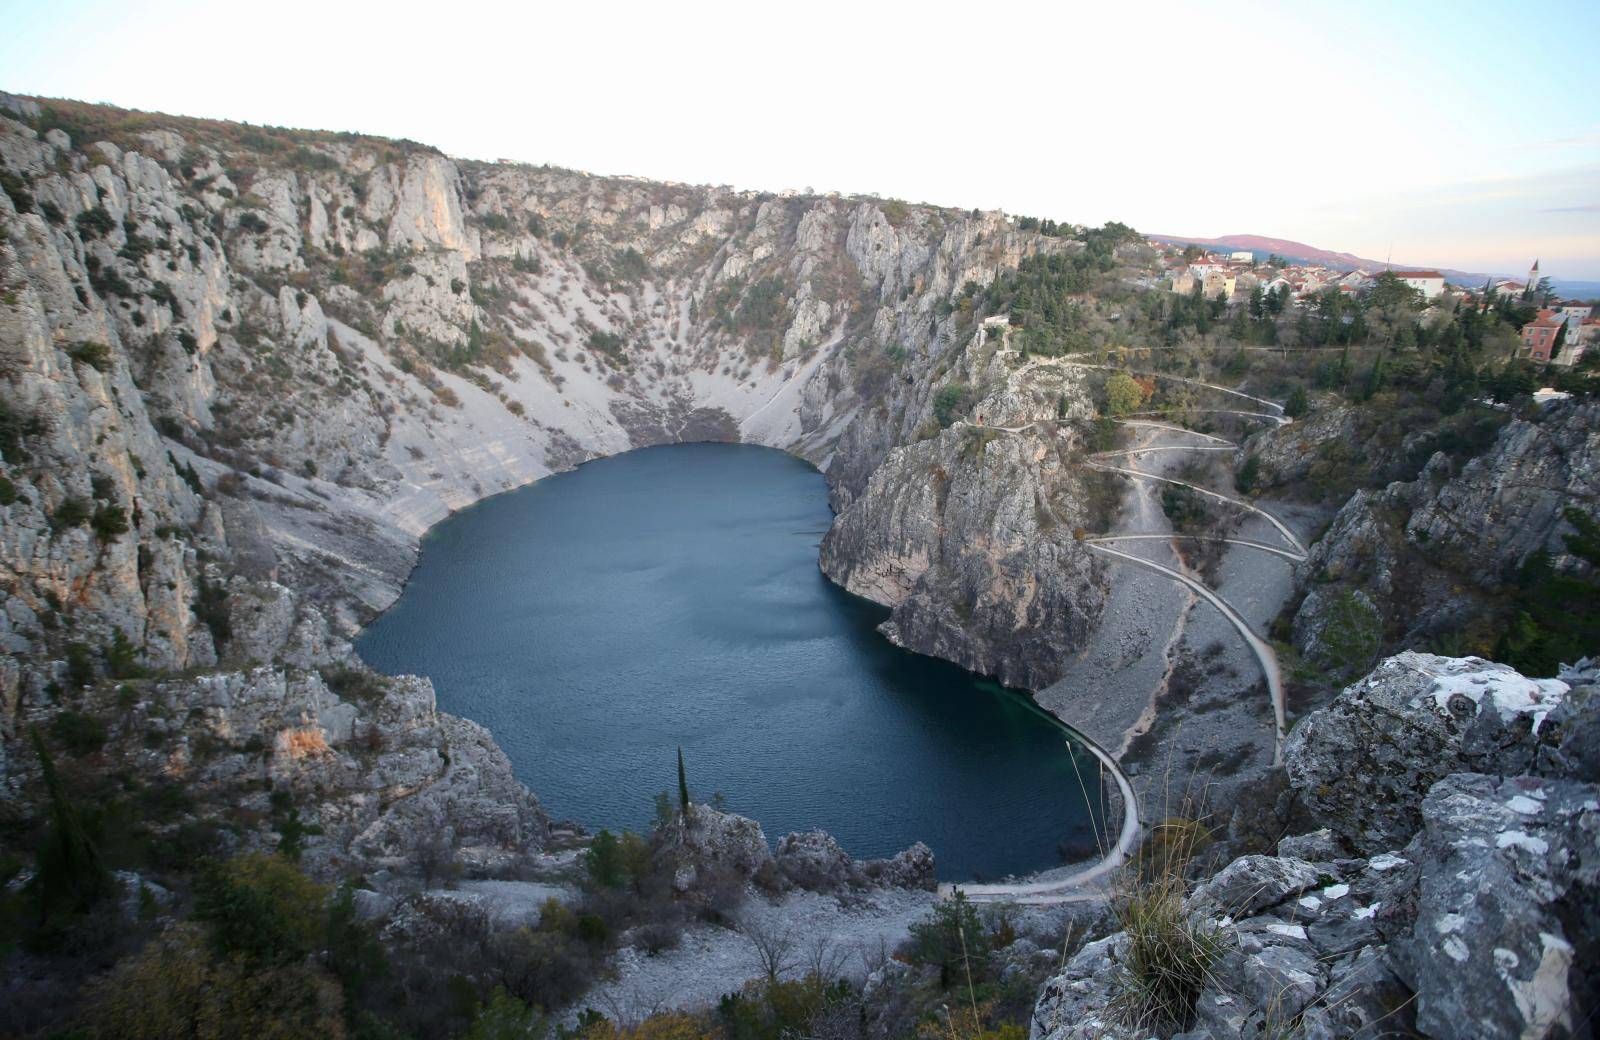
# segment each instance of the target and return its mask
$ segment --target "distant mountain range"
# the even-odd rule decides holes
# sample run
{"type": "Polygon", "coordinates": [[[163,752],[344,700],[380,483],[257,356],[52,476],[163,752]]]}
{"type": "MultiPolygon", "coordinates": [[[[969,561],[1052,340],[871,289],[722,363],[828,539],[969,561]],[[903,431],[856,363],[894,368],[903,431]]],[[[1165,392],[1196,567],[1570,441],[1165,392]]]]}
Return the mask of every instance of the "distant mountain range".
{"type": "MultiPolygon", "coordinates": [[[[1350,253],[1324,249],[1300,242],[1253,234],[1235,234],[1212,238],[1151,234],[1150,238],[1171,244],[1203,246],[1234,251],[1248,250],[1260,257],[1275,254],[1289,260],[1316,263],[1343,270],[1364,269],[1371,271],[1385,268],[1438,270],[1450,283],[1468,286],[1480,286],[1492,275],[1481,272],[1472,272],[1422,265],[1409,265],[1362,258],[1350,253]]],[[[1558,294],[1587,297],[1600,296],[1600,282],[1551,278],[1552,287],[1558,294]]],[[[1526,279],[1526,272],[1518,273],[1498,273],[1492,277],[1526,279]]]]}

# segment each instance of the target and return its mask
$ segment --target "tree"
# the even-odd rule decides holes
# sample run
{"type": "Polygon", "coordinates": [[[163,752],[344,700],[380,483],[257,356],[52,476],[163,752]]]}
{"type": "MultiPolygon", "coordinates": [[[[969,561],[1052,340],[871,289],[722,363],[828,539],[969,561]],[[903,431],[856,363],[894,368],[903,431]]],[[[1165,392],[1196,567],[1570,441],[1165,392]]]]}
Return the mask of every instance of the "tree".
{"type": "Polygon", "coordinates": [[[786,926],[771,925],[753,916],[749,916],[740,923],[740,932],[745,938],[764,976],[769,983],[776,982],[783,973],[794,966],[796,959],[795,948],[796,942],[791,930],[786,926]]]}
{"type": "Polygon", "coordinates": [[[680,812],[686,821],[689,813],[690,799],[689,790],[686,779],[686,774],[683,754],[681,744],[677,750],[679,801],[680,812]]]}
{"type": "Polygon", "coordinates": [[[590,881],[599,887],[611,889],[621,889],[628,878],[621,847],[616,836],[603,828],[595,837],[585,855],[585,865],[590,881]]]}
{"type": "Polygon", "coordinates": [[[39,761],[50,804],[50,825],[37,852],[37,870],[29,886],[38,908],[39,924],[45,925],[57,914],[71,915],[83,912],[113,889],[112,877],[102,862],[92,831],[67,794],[41,735],[36,728],[30,728],[30,736],[39,761]]]}
{"type": "Polygon", "coordinates": [[[261,965],[287,964],[303,960],[321,945],[326,936],[327,888],[309,880],[284,856],[249,853],[223,863],[207,863],[196,880],[194,918],[208,925],[214,947],[223,956],[237,955],[261,965]]]}
{"type": "Polygon", "coordinates": [[[1146,399],[1146,391],[1137,381],[1124,372],[1115,372],[1107,379],[1106,388],[1107,411],[1112,415],[1119,416],[1131,414],[1140,410],[1146,399]]]}
{"type": "Polygon", "coordinates": [[[909,958],[915,963],[934,965],[940,968],[940,988],[947,990],[958,984],[965,985],[969,978],[974,983],[984,982],[989,971],[990,939],[973,904],[958,890],[953,898],[936,905],[928,917],[910,926],[909,958]]]}
{"type": "Polygon", "coordinates": [[[1309,408],[1308,394],[1304,386],[1297,386],[1290,394],[1284,405],[1284,411],[1287,416],[1297,418],[1305,414],[1309,408]]]}

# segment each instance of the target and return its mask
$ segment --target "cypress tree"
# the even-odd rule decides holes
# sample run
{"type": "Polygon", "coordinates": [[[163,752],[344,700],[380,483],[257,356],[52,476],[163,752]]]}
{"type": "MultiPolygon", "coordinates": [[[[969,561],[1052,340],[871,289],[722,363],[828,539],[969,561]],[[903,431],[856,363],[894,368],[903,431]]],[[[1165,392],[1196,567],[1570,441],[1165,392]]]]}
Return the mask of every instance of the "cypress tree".
{"type": "Polygon", "coordinates": [[[54,763],[37,729],[30,728],[30,737],[40,761],[42,775],[50,801],[51,825],[38,852],[36,874],[31,884],[38,901],[41,925],[58,909],[74,914],[82,911],[111,889],[111,876],[102,863],[88,827],[69,798],[56,772],[54,763]]]}
{"type": "Polygon", "coordinates": [[[680,809],[682,815],[687,820],[689,809],[690,799],[686,776],[683,754],[681,744],[677,750],[678,782],[679,791],[680,809]]]}

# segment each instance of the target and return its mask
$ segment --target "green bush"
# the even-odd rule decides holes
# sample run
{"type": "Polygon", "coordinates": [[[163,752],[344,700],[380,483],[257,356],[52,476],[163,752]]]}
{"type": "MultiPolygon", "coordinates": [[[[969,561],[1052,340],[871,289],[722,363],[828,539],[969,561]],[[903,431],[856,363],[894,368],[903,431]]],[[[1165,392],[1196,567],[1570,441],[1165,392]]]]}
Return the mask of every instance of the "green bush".
{"type": "Polygon", "coordinates": [[[128,519],[123,507],[111,504],[102,504],[95,509],[90,520],[91,528],[101,542],[112,542],[130,530],[128,519]]]}
{"type": "Polygon", "coordinates": [[[1164,486],[1161,498],[1163,512],[1178,531],[1189,532],[1205,527],[1210,521],[1211,516],[1204,497],[1191,488],[1171,484],[1164,486]]]}
{"type": "Polygon", "coordinates": [[[72,755],[79,756],[94,753],[103,747],[107,739],[107,731],[105,723],[95,716],[69,709],[64,709],[56,714],[50,724],[51,737],[72,755]]]}
{"type": "Polygon", "coordinates": [[[102,373],[109,371],[112,361],[111,349],[105,344],[86,341],[79,341],[71,344],[67,349],[68,355],[75,361],[89,366],[102,373]]]}
{"type": "Polygon", "coordinates": [[[1302,386],[1297,386],[1290,394],[1284,406],[1284,411],[1287,416],[1297,418],[1304,415],[1309,409],[1309,400],[1307,390],[1302,386]]]}
{"type": "Polygon", "coordinates": [[[205,864],[195,881],[194,917],[207,925],[213,946],[221,956],[238,955],[258,965],[281,965],[302,961],[319,948],[325,936],[328,890],[305,877],[286,857],[251,852],[226,862],[205,864]]]}
{"type": "Polygon", "coordinates": [[[976,401],[976,393],[970,385],[960,382],[953,382],[941,387],[935,394],[933,403],[935,421],[942,427],[947,427],[966,414],[976,401]]]}
{"type": "Polygon", "coordinates": [[[117,223],[103,206],[98,205],[75,216],[75,223],[80,235],[86,239],[100,237],[116,229],[117,223]]]}
{"type": "Polygon", "coordinates": [[[89,501],[81,497],[69,496],[60,503],[52,514],[51,519],[52,526],[57,532],[86,524],[93,515],[93,510],[89,501]]]}
{"type": "Polygon", "coordinates": [[[958,891],[952,899],[937,904],[928,917],[909,926],[910,938],[905,949],[906,956],[914,963],[937,966],[940,972],[940,988],[946,990],[956,986],[965,987],[969,978],[974,985],[987,981],[990,971],[991,941],[974,905],[958,891]]]}

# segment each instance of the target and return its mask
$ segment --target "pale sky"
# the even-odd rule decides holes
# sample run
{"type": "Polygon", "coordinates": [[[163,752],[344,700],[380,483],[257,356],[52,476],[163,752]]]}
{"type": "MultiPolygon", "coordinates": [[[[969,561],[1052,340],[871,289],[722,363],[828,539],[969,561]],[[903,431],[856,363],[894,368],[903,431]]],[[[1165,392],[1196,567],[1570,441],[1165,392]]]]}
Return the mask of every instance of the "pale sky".
{"type": "Polygon", "coordinates": [[[0,89],[192,115],[409,137],[467,158],[503,158],[738,188],[838,190],[1094,223],[1116,218],[1146,232],[1192,235],[1265,234],[1400,263],[1520,273],[1536,255],[1554,277],[1600,279],[1600,70],[1592,56],[1600,31],[1600,3],[1093,3],[635,3],[629,2],[366,4],[0,0],[0,89]]]}

